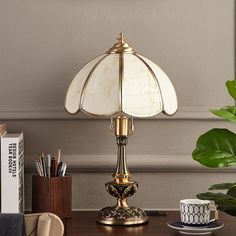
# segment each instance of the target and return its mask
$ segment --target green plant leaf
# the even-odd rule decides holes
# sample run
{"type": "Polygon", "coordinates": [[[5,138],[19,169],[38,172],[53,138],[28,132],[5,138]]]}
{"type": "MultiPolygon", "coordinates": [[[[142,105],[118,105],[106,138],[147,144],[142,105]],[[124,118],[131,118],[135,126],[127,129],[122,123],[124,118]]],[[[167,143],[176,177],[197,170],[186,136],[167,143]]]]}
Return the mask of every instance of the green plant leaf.
{"type": "Polygon", "coordinates": [[[236,100],[236,80],[232,80],[231,82],[230,80],[226,82],[226,85],[229,93],[234,100],[236,100]]]}
{"type": "Polygon", "coordinates": [[[236,164],[236,134],[226,129],[212,129],[199,137],[197,142],[196,147],[192,154],[194,160],[198,161],[200,163],[205,166],[213,168],[220,167],[227,167],[236,164]]]}
{"type": "Polygon", "coordinates": [[[197,194],[197,198],[204,200],[209,200],[217,202],[219,201],[231,199],[231,200],[234,199],[234,198],[226,194],[222,193],[217,193],[207,192],[205,193],[201,193],[197,194]]]}
{"type": "Polygon", "coordinates": [[[225,212],[229,214],[229,215],[236,216],[236,199],[226,199],[222,200],[216,201],[217,206],[218,204],[218,209],[225,212]]]}
{"type": "Polygon", "coordinates": [[[203,193],[197,194],[197,196],[198,198],[204,200],[209,200],[213,201],[218,205],[218,209],[227,213],[228,214],[233,215],[231,216],[236,216],[236,198],[233,197],[227,194],[219,193],[205,192],[207,193],[203,193]]]}
{"type": "Polygon", "coordinates": [[[227,196],[228,195],[235,198],[236,200],[236,185],[234,185],[230,188],[229,189],[227,192],[227,196]]]}
{"type": "Polygon", "coordinates": [[[236,185],[236,183],[222,183],[220,184],[215,184],[211,186],[208,190],[227,190],[233,186],[234,185],[236,185]]]}
{"type": "Polygon", "coordinates": [[[211,112],[215,115],[222,118],[230,121],[234,123],[236,123],[236,106],[228,106],[224,107],[220,109],[213,109],[209,111],[211,112]]]}

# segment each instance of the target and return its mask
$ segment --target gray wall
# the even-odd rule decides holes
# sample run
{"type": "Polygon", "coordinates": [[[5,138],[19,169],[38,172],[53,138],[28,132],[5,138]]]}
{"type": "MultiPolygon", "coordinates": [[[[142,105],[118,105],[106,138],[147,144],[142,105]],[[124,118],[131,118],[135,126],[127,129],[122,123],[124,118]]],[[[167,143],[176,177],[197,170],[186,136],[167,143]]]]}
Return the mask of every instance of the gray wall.
{"type": "Polygon", "coordinates": [[[225,127],[232,128],[232,125],[214,118],[207,109],[232,103],[223,85],[227,79],[233,79],[235,73],[234,48],[234,1],[210,0],[166,0],[132,1],[99,0],[76,1],[48,0],[34,1],[0,0],[0,120],[7,123],[9,132],[24,131],[25,138],[26,172],[26,207],[31,208],[31,177],[34,159],[41,151],[54,154],[59,145],[63,149],[63,160],[69,163],[70,171],[73,176],[73,209],[97,209],[112,203],[112,198],[104,191],[104,182],[111,179],[111,174],[114,168],[116,147],[113,138],[107,131],[109,120],[91,120],[82,115],[70,116],[63,109],[65,93],[71,81],[81,66],[113,45],[119,32],[124,32],[130,44],[140,53],[157,63],[170,77],[176,89],[179,102],[179,111],[173,118],[167,118],[162,115],[149,119],[135,120],[136,132],[130,139],[128,149],[129,164],[134,179],[140,181],[140,189],[131,201],[135,204],[144,208],[176,208],[179,199],[193,197],[200,191],[205,191],[211,183],[235,180],[235,175],[232,170],[217,171],[204,168],[190,158],[198,136],[212,127],[225,127]]]}

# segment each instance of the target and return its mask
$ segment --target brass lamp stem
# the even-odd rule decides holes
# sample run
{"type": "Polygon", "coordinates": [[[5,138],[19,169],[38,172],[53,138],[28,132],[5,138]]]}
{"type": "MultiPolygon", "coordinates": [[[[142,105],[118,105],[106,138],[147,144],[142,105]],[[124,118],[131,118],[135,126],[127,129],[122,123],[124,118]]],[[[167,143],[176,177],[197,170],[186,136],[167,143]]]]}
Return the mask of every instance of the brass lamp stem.
{"type": "Polygon", "coordinates": [[[118,147],[117,158],[117,164],[116,171],[113,175],[114,179],[117,183],[125,183],[129,182],[131,176],[127,166],[126,157],[126,146],[128,142],[128,137],[124,136],[117,136],[117,143],[118,147]]]}
{"type": "Polygon", "coordinates": [[[126,146],[128,143],[128,137],[130,133],[131,135],[130,127],[131,127],[129,123],[130,123],[129,119],[125,116],[119,116],[115,118],[115,131],[116,139],[118,147],[117,158],[117,164],[116,171],[113,175],[114,180],[118,183],[125,183],[129,182],[131,176],[127,166],[126,157],[126,146]]]}
{"type": "Polygon", "coordinates": [[[127,198],[132,196],[138,188],[138,183],[135,181],[131,181],[131,176],[127,166],[126,159],[126,146],[128,143],[128,136],[132,134],[134,130],[133,120],[125,116],[118,116],[111,119],[110,130],[113,130],[115,134],[118,147],[116,172],[113,175],[113,180],[106,183],[105,186],[107,192],[111,195],[116,198],[117,203],[113,206],[106,207],[100,210],[98,215],[97,222],[108,225],[134,225],[146,223],[148,221],[148,217],[142,209],[128,205],[127,198]]]}

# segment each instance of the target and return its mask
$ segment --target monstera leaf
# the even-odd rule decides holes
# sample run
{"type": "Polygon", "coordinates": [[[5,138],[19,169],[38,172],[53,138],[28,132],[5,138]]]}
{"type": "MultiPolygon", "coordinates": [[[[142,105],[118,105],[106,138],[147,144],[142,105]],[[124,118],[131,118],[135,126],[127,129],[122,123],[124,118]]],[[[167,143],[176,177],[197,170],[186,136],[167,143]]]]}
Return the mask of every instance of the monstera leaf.
{"type": "Polygon", "coordinates": [[[226,84],[229,94],[231,95],[234,100],[236,100],[236,80],[231,80],[233,81],[227,81],[226,84]]]}
{"type": "Polygon", "coordinates": [[[227,167],[236,164],[236,134],[226,129],[212,129],[199,137],[196,147],[192,154],[194,160],[195,160],[201,163],[202,165],[213,168],[220,167],[227,167]]]}
{"type": "Polygon", "coordinates": [[[236,183],[222,183],[220,184],[215,184],[211,186],[208,190],[227,190],[233,186],[234,185],[236,185],[236,183]]]}
{"type": "Polygon", "coordinates": [[[210,110],[213,114],[217,116],[230,121],[236,123],[236,107],[234,106],[227,106],[225,107],[220,109],[216,109],[210,110]]]}

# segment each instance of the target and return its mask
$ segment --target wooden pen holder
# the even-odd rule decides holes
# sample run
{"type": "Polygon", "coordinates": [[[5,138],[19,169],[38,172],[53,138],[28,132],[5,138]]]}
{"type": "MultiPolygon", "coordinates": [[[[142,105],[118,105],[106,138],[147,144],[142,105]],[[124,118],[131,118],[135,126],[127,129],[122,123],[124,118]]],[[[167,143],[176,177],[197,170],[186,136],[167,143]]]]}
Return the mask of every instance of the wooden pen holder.
{"type": "Polygon", "coordinates": [[[41,177],[37,175],[32,175],[32,212],[36,213],[43,212],[50,212],[55,214],[62,219],[71,218],[72,214],[72,176],[56,177],[49,178],[45,177],[41,177]]]}

